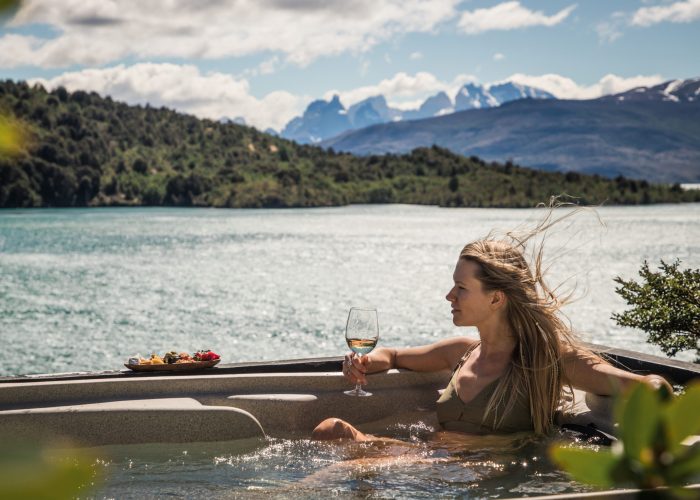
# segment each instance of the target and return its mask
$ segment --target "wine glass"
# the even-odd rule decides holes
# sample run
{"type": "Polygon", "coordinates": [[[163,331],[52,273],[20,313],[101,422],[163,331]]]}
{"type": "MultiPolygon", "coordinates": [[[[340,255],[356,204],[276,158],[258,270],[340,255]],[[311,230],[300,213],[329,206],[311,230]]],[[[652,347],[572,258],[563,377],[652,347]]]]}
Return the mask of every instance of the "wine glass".
{"type": "MultiPolygon", "coordinates": [[[[378,321],[376,309],[366,309],[354,307],[350,309],[346,325],[346,341],[348,346],[356,355],[361,356],[369,354],[377,344],[379,337],[378,321]]],[[[352,396],[371,396],[372,394],[363,390],[360,383],[357,383],[355,388],[343,393],[352,396]]]]}

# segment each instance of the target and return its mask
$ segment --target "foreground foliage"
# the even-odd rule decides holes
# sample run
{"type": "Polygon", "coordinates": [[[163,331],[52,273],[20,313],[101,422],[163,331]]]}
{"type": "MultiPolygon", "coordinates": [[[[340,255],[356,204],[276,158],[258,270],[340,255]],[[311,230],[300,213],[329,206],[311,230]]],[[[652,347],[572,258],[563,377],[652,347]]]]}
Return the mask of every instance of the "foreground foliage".
{"type": "Polygon", "coordinates": [[[487,163],[476,157],[466,158],[437,147],[417,149],[409,154],[357,157],[311,146],[303,146],[247,127],[197,118],[166,109],[127,105],[83,91],[70,93],[60,87],[51,92],[19,82],[0,82],[0,113],[24,123],[29,138],[19,156],[0,158],[0,207],[127,205],[159,205],[237,207],[295,207],[341,205],[352,203],[403,203],[479,207],[532,207],[551,196],[564,193],[577,197],[583,204],[631,204],[661,202],[700,201],[700,191],[684,191],[678,186],[655,185],[622,177],[613,180],[571,172],[564,174],[531,170],[511,164],[487,163]]]}
{"type": "Polygon", "coordinates": [[[644,489],[663,487],[670,487],[669,493],[681,497],[694,494],[681,487],[700,480],[700,442],[689,446],[682,444],[687,437],[700,433],[700,420],[697,415],[697,410],[700,406],[700,383],[689,386],[683,395],[674,398],[664,391],[655,390],[644,384],[635,385],[624,397],[619,398],[616,404],[615,418],[619,425],[619,441],[610,449],[593,450],[557,444],[550,450],[553,460],[576,480],[602,488],[625,487],[636,487],[644,489]]]}
{"type": "Polygon", "coordinates": [[[632,280],[626,281],[619,276],[614,279],[620,286],[615,289],[632,308],[620,314],[613,314],[612,318],[620,325],[641,329],[648,334],[648,342],[658,345],[669,356],[675,356],[679,351],[695,349],[696,353],[696,362],[700,362],[700,269],[679,270],[680,260],[669,264],[661,260],[660,271],[652,272],[646,260],[638,273],[642,279],[640,284],[632,280]]]}
{"type": "Polygon", "coordinates": [[[0,499],[25,500],[51,500],[72,498],[89,493],[102,479],[94,465],[95,458],[82,450],[71,448],[62,448],[56,449],[14,440],[7,436],[3,436],[4,447],[0,454],[0,499]]]}

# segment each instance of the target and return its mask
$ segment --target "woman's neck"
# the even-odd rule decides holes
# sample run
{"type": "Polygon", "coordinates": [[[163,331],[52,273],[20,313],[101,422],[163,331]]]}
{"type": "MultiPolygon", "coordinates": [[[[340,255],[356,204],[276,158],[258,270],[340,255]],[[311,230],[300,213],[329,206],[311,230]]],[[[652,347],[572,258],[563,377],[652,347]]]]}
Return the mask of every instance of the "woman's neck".
{"type": "Polygon", "coordinates": [[[480,351],[480,356],[487,359],[492,358],[498,359],[504,357],[510,357],[516,345],[516,341],[508,324],[503,321],[498,321],[493,324],[487,325],[479,325],[478,329],[481,342],[480,351]]]}

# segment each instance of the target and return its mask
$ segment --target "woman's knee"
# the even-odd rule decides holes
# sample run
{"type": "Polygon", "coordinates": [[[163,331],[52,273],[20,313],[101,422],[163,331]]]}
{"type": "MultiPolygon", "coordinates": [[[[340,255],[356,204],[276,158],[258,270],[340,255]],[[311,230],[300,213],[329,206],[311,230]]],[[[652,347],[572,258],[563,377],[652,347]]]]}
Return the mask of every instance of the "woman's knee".
{"type": "Polygon", "coordinates": [[[352,425],[338,418],[328,418],[316,426],[312,433],[312,439],[319,440],[348,439],[356,440],[358,432],[352,425]]]}

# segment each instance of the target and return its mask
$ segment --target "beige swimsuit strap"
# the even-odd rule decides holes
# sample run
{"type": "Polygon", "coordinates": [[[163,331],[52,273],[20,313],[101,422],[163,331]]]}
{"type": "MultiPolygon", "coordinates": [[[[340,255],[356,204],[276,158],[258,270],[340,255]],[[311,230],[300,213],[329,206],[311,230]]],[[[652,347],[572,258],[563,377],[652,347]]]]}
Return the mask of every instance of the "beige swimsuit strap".
{"type": "Polygon", "coordinates": [[[453,371],[453,375],[457,373],[458,371],[468,358],[471,354],[481,343],[481,341],[476,342],[472,347],[468,348],[453,371]]]}

